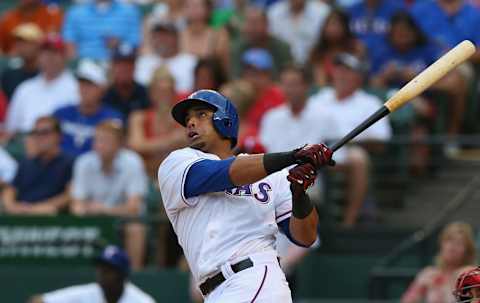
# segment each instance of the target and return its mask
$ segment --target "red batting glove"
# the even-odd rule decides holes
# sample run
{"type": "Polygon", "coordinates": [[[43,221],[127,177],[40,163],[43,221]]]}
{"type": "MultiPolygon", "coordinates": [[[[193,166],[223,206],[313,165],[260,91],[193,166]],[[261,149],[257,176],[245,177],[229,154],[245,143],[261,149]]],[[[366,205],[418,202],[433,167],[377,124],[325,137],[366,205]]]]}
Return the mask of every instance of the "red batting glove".
{"type": "Polygon", "coordinates": [[[324,144],[313,144],[311,145],[307,145],[303,147],[295,152],[294,157],[299,160],[299,164],[309,163],[313,165],[316,171],[323,166],[327,164],[331,166],[336,165],[332,158],[333,151],[324,144]]]}
{"type": "Polygon", "coordinates": [[[296,188],[301,187],[305,191],[314,184],[316,178],[317,172],[314,166],[309,163],[305,163],[307,164],[298,165],[293,168],[289,170],[289,174],[286,179],[296,188]]]}

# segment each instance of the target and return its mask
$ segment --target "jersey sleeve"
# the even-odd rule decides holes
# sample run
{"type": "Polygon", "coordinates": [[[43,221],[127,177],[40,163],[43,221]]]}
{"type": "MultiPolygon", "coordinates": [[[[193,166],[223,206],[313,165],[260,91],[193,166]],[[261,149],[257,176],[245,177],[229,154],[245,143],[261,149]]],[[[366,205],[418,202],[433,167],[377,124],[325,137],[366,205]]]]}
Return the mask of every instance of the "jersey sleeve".
{"type": "Polygon", "coordinates": [[[195,206],[198,202],[199,198],[198,196],[187,198],[184,192],[186,177],[193,164],[206,159],[193,152],[184,149],[172,152],[162,163],[159,168],[158,177],[159,186],[164,206],[167,211],[171,212],[175,212],[183,208],[195,206]]]}
{"type": "Polygon", "coordinates": [[[290,190],[290,184],[287,179],[288,172],[287,168],[281,171],[274,174],[274,177],[277,178],[275,185],[276,185],[275,192],[276,190],[275,197],[275,214],[276,222],[278,223],[286,219],[291,217],[292,211],[292,196],[290,190]]]}

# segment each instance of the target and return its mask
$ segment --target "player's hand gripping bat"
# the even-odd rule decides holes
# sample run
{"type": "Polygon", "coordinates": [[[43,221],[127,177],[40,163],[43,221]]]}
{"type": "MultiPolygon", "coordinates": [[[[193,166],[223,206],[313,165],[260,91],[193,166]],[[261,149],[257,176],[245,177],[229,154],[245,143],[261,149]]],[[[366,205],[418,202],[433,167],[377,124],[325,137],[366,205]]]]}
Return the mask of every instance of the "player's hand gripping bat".
{"type": "Polygon", "coordinates": [[[464,40],[424,70],[404,86],[388,100],[387,100],[383,106],[345,136],[330,147],[334,152],[370,126],[388,114],[393,112],[411,100],[419,95],[437,81],[466,60],[475,53],[475,47],[473,43],[467,40],[464,40]]]}

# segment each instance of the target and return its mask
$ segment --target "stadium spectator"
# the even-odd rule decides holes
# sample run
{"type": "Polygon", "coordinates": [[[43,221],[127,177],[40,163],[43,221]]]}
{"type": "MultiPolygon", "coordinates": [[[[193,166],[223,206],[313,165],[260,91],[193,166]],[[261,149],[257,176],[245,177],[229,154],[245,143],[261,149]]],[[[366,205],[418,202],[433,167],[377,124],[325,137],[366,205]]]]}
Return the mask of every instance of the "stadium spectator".
{"type": "Polygon", "coordinates": [[[376,87],[387,88],[400,88],[437,59],[440,54],[440,52],[428,39],[417,25],[409,13],[402,11],[395,13],[392,17],[388,33],[386,37],[386,41],[371,58],[371,73],[373,77],[371,80],[372,85],[376,87]]]}
{"type": "Polygon", "coordinates": [[[78,302],[101,303],[105,302],[138,303],[155,303],[154,299],[133,284],[128,280],[130,272],[130,261],[126,253],[118,247],[111,245],[105,247],[99,256],[94,258],[96,275],[96,282],[82,285],[73,286],[53,291],[40,295],[33,296],[28,303],[71,303],[78,302]]]}
{"type": "Polygon", "coordinates": [[[34,156],[20,160],[17,172],[10,186],[5,189],[3,193],[4,211],[9,214],[48,214],[53,215],[65,209],[68,205],[70,200],[70,196],[68,191],[72,170],[73,159],[62,152],[60,147],[61,135],[60,123],[53,117],[45,116],[37,119],[34,128],[31,133],[31,143],[34,149],[34,156]]]}
{"type": "Polygon", "coordinates": [[[391,17],[398,11],[404,9],[404,2],[397,0],[364,0],[352,6],[348,9],[348,13],[350,16],[350,27],[352,31],[362,42],[366,47],[370,56],[374,55],[378,47],[384,43],[384,38],[388,31],[391,17]]]}
{"type": "Polygon", "coordinates": [[[272,78],[273,66],[273,58],[267,50],[263,49],[250,49],[242,54],[242,61],[244,66],[242,79],[246,81],[253,86],[255,93],[254,101],[250,108],[246,114],[246,118],[247,128],[251,128],[254,134],[256,135],[263,115],[269,110],[284,103],[284,96],[281,90],[274,82],[272,78]]]}
{"type": "Polygon", "coordinates": [[[16,7],[4,13],[0,20],[0,46],[3,53],[10,54],[15,41],[15,37],[13,32],[19,25],[27,23],[35,23],[45,34],[55,33],[59,33],[62,27],[63,19],[63,12],[56,6],[51,5],[49,6],[43,4],[41,0],[19,0],[16,7]]]}
{"type": "MultiPolygon", "coordinates": [[[[311,102],[317,102],[318,113],[328,117],[334,127],[326,125],[329,129],[324,139],[330,141],[337,140],[345,135],[383,105],[377,97],[367,93],[361,89],[367,69],[365,62],[351,54],[343,53],[336,56],[334,61],[335,65],[333,73],[333,88],[325,88],[313,96],[311,102]]],[[[369,155],[367,150],[382,152],[384,142],[390,139],[391,131],[389,120],[385,118],[368,128],[353,140],[357,144],[346,147],[344,153],[336,153],[334,157],[338,164],[335,169],[345,172],[347,180],[346,205],[342,225],[347,228],[355,225],[360,217],[362,206],[366,200],[369,178],[368,174],[369,168],[369,155]]],[[[375,215],[365,213],[366,216],[375,215]]],[[[318,121],[319,125],[324,121],[318,121]]]]}
{"type": "Polygon", "coordinates": [[[149,13],[144,17],[143,22],[143,39],[140,51],[141,54],[149,54],[152,52],[151,31],[154,25],[159,23],[172,24],[176,27],[177,30],[183,30],[186,26],[186,22],[184,8],[184,0],[156,0],[151,9],[149,13]]]}
{"type": "Polygon", "coordinates": [[[107,86],[107,78],[105,72],[101,66],[88,59],[83,59],[79,65],[76,74],[79,83],[80,101],[79,105],[71,105],[57,109],[53,115],[60,121],[63,135],[62,142],[62,150],[74,157],[91,150],[95,127],[101,122],[108,119],[117,119],[122,122],[123,118],[120,113],[106,105],[102,104],[102,98],[107,86]]]}
{"type": "MultiPolygon", "coordinates": [[[[417,23],[423,31],[431,40],[435,42],[437,47],[444,52],[453,47],[460,42],[466,39],[471,40],[475,45],[480,45],[480,35],[477,29],[480,27],[480,11],[475,7],[463,0],[431,0],[427,1],[420,1],[411,8],[411,13],[417,23]]],[[[474,62],[480,62],[480,53],[477,49],[477,51],[471,60],[474,62]]]]}
{"type": "Polygon", "coordinates": [[[141,40],[141,16],[139,11],[135,5],[126,3],[118,0],[95,0],[77,4],[70,8],[66,16],[63,28],[63,35],[65,40],[68,44],[69,54],[71,58],[75,57],[106,61],[110,59],[113,50],[123,44],[127,44],[135,48],[139,47],[141,40]]]}
{"type": "Polygon", "coordinates": [[[307,144],[316,144],[320,142],[324,142],[328,132],[335,127],[329,116],[324,116],[322,112],[317,112],[318,102],[309,102],[308,89],[309,91],[309,79],[306,72],[300,67],[294,65],[286,67],[282,72],[280,79],[280,86],[282,91],[285,96],[285,103],[272,109],[266,113],[261,121],[261,126],[259,132],[260,141],[265,148],[266,152],[279,152],[292,149],[307,144]],[[282,140],[278,139],[281,136],[282,140]]]}
{"type": "Polygon", "coordinates": [[[52,114],[56,109],[69,104],[77,104],[79,99],[78,92],[78,84],[72,73],[66,67],[66,51],[65,44],[59,36],[55,35],[49,35],[43,43],[41,49],[39,56],[39,75],[20,84],[15,90],[7,112],[6,130],[11,133],[26,132],[30,131],[34,123],[38,117],[52,114]]]}
{"type": "Polygon", "coordinates": [[[344,52],[353,53],[360,57],[364,56],[366,51],[364,46],[353,34],[349,28],[349,18],[347,14],[340,10],[332,10],[328,16],[323,27],[311,52],[308,65],[312,70],[315,85],[320,87],[331,84],[333,69],[333,60],[337,54],[344,52]]]}
{"type": "Polygon", "coordinates": [[[152,25],[150,33],[150,37],[152,52],[139,56],[136,63],[135,76],[136,81],[143,85],[149,85],[153,74],[156,69],[163,65],[167,66],[170,72],[174,76],[176,86],[175,88],[177,92],[182,93],[190,92],[193,88],[194,69],[198,59],[194,55],[179,51],[178,31],[173,23],[165,23],[159,22],[152,25]]]}
{"type": "Polygon", "coordinates": [[[228,80],[223,67],[217,57],[210,57],[208,58],[204,58],[199,60],[196,65],[194,69],[194,86],[193,91],[201,89],[208,89],[217,90],[228,80]]]}
{"type": "Polygon", "coordinates": [[[11,60],[8,67],[2,72],[0,84],[9,101],[12,97],[14,91],[19,84],[28,79],[32,78],[38,74],[38,55],[41,44],[44,39],[44,35],[41,29],[34,23],[28,23],[17,26],[13,31],[14,42],[13,45],[13,54],[20,60],[11,60]]]}
{"type": "MultiPolygon", "coordinates": [[[[398,11],[392,18],[386,42],[383,47],[376,52],[376,56],[372,58],[371,75],[370,83],[372,87],[389,90],[399,89],[429,65],[435,61],[439,55],[439,51],[427,38],[416,24],[411,15],[406,12],[398,11]]],[[[401,122],[411,125],[411,135],[414,142],[422,142],[431,131],[437,112],[432,102],[427,102],[432,98],[431,89],[428,93],[416,98],[415,102],[410,103],[412,115],[401,122]]],[[[416,175],[423,175],[430,164],[430,154],[431,150],[428,145],[419,143],[411,146],[410,159],[411,171],[416,175]]],[[[453,82],[441,80],[431,88],[433,89],[440,88],[446,84],[453,82]]],[[[452,87],[450,91],[457,91],[462,85],[458,87],[452,87]]],[[[447,77],[455,77],[453,73],[447,77]]]]}
{"type": "Polygon", "coordinates": [[[103,102],[108,105],[117,110],[127,119],[132,112],[138,110],[145,109],[149,107],[147,92],[144,86],[140,85],[134,80],[134,76],[136,56],[136,50],[128,45],[121,45],[114,50],[111,66],[111,73],[112,83],[103,98],[103,102]]]}
{"type": "MultiPolygon", "coordinates": [[[[78,216],[102,215],[119,217],[136,218],[143,213],[143,204],[147,189],[147,178],[142,160],[138,154],[123,147],[124,131],[120,123],[115,120],[106,120],[97,125],[94,139],[93,150],[80,156],[75,163],[73,176],[71,193],[73,200],[71,211],[78,216]]],[[[145,226],[141,223],[133,221],[124,225],[125,245],[126,249],[132,261],[132,266],[136,271],[142,267],[145,253],[145,226]]]]}
{"type": "Polygon", "coordinates": [[[200,58],[204,58],[213,56],[218,57],[223,66],[226,71],[229,66],[229,60],[230,40],[227,32],[224,28],[216,29],[212,28],[209,23],[210,21],[213,9],[213,4],[212,0],[185,0],[185,13],[187,25],[180,33],[180,47],[183,53],[184,52],[192,54],[200,58]]]}
{"type": "Polygon", "coordinates": [[[327,4],[321,1],[301,0],[289,0],[287,1],[281,1],[269,7],[268,12],[268,18],[270,31],[276,38],[280,39],[289,44],[293,56],[296,62],[303,65],[307,60],[315,40],[318,36],[329,12],[330,8],[327,4]]]}
{"type": "Polygon", "coordinates": [[[254,88],[250,83],[245,80],[239,79],[226,83],[220,88],[220,92],[230,100],[236,107],[240,122],[239,127],[238,143],[236,148],[238,153],[262,153],[265,151],[257,137],[257,129],[249,126],[246,120],[246,116],[256,98],[254,88]]]}
{"type": "Polygon", "coordinates": [[[239,38],[232,44],[231,55],[231,65],[229,71],[233,77],[239,78],[242,74],[242,54],[247,50],[251,48],[263,48],[269,51],[269,52],[273,58],[272,71],[273,75],[278,75],[283,67],[291,63],[293,59],[288,44],[272,36],[268,30],[268,22],[266,14],[262,9],[254,6],[250,6],[245,9],[245,15],[242,29],[242,33],[239,38]]]}
{"type": "MultiPolygon", "coordinates": [[[[260,142],[268,153],[275,152],[280,152],[293,149],[306,144],[316,144],[320,142],[324,142],[328,133],[335,129],[335,120],[318,109],[319,102],[310,102],[308,95],[310,81],[306,71],[299,66],[292,65],[287,67],[281,72],[280,83],[280,87],[285,97],[285,103],[270,110],[263,116],[258,134],[260,142]],[[277,139],[281,136],[282,140],[277,139]]],[[[320,189],[316,183],[308,192],[312,200],[319,203],[320,197],[320,189]]],[[[336,152],[337,156],[344,151],[341,150],[336,152]]]]}
{"type": "Polygon", "coordinates": [[[3,187],[12,182],[16,174],[18,166],[17,162],[12,157],[1,145],[0,147],[0,192],[3,188],[3,187]]]}
{"type": "Polygon", "coordinates": [[[149,95],[152,107],[148,109],[132,113],[129,120],[128,145],[134,150],[143,156],[150,177],[156,180],[158,167],[165,156],[170,152],[186,144],[183,131],[172,118],[170,113],[170,109],[177,101],[177,95],[175,91],[175,80],[173,76],[166,67],[159,67],[154,72],[152,80],[149,87],[149,95]]]}
{"type": "Polygon", "coordinates": [[[444,227],[439,237],[439,252],[435,259],[435,264],[427,267],[418,273],[415,279],[411,284],[403,295],[401,301],[403,303],[416,303],[420,302],[431,303],[446,303],[455,302],[455,298],[453,292],[458,275],[472,265],[476,262],[476,251],[474,239],[474,234],[471,226],[465,223],[459,222],[453,222],[444,227]]]}

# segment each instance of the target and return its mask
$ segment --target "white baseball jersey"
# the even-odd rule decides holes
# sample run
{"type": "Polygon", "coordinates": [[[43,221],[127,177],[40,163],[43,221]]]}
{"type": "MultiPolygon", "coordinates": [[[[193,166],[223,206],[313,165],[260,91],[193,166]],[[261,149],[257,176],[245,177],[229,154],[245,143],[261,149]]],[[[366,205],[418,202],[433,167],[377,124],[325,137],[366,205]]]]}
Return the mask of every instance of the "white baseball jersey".
{"type": "MultiPolygon", "coordinates": [[[[96,283],[92,283],[88,284],[68,287],[47,293],[42,296],[43,303],[104,303],[105,299],[101,287],[96,283]]],[[[124,291],[118,302],[119,303],[155,303],[155,300],[131,283],[127,282],[125,286],[124,291]]]]}
{"type": "Polygon", "coordinates": [[[209,193],[189,198],[185,198],[184,191],[185,179],[190,168],[194,163],[205,159],[220,160],[218,156],[190,148],[184,148],[173,152],[163,161],[159,168],[158,177],[163,202],[168,216],[178,237],[195,280],[199,283],[203,282],[206,278],[219,271],[220,266],[228,262],[233,262],[249,255],[268,251],[275,252],[275,242],[278,231],[277,223],[291,216],[292,199],[286,171],[277,172],[253,184],[232,188],[221,192],[209,193]]]}

